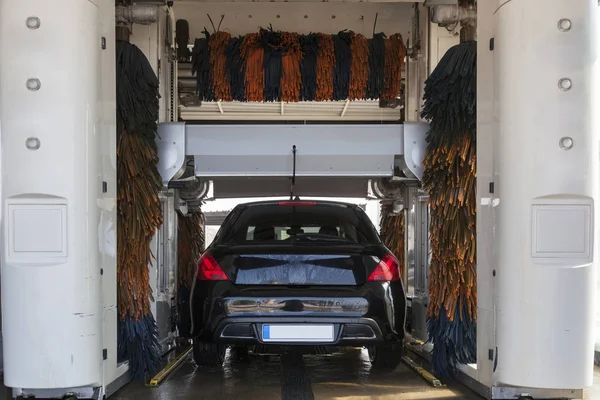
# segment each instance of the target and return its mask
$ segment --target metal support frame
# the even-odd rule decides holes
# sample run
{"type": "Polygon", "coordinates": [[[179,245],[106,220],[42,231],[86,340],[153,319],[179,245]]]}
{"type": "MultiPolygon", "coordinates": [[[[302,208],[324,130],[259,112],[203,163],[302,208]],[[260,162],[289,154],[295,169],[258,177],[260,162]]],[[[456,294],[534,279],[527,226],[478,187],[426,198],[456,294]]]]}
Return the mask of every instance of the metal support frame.
{"type": "Polygon", "coordinates": [[[176,210],[176,201],[175,190],[171,189],[160,193],[159,197],[163,210],[163,224],[157,231],[151,243],[152,251],[155,256],[149,267],[150,283],[155,301],[151,302],[151,310],[157,323],[159,334],[158,339],[164,355],[175,346],[175,334],[173,330],[174,308],[176,307],[178,271],[177,256],[177,232],[178,222],[176,210]]]}
{"type": "Polygon", "coordinates": [[[117,368],[117,378],[109,383],[104,387],[90,387],[92,386],[73,388],[45,389],[34,389],[12,388],[12,398],[17,398],[21,397],[26,398],[30,397],[43,399],[58,398],[62,398],[66,396],[72,395],[79,399],[102,400],[111,396],[133,380],[133,377],[127,361],[119,364],[117,368]]]}
{"type": "Polygon", "coordinates": [[[542,399],[583,399],[583,390],[566,390],[544,389],[537,389],[517,388],[493,386],[491,390],[491,395],[493,399],[503,400],[523,398],[542,399]]]}
{"type": "Polygon", "coordinates": [[[160,158],[159,171],[165,185],[181,177],[185,169],[187,155],[194,158],[195,175],[208,179],[290,177],[292,172],[292,149],[295,145],[298,152],[296,176],[315,178],[374,178],[391,177],[395,174],[403,174],[413,180],[421,179],[423,172],[422,162],[425,154],[428,124],[418,123],[375,125],[196,125],[181,123],[166,123],[159,126],[157,143],[160,158]]]}
{"type": "MultiPolygon", "coordinates": [[[[481,396],[487,399],[502,400],[517,399],[521,397],[536,399],[581,399],[584,397],[583,390],[572,390],[568,389],[564,390],[525,388],[510,387],[494,385],[490,387],[477,380],[473,375],[473,371],[468,371],[473,368],[469,366],[460,366],[456,372],[455,379],[481,396]]],[[[407,349],[412,353],[427,363],[431,363],[431,348],[426,348],[429,346],[423,342],[415,341],[416,343],[407,345],[407,349]]]]}
{"type": "Polygon", "coordinates": [[[428,203],[429,197],[425,192],[418,190],[409,190],[409,209],[407,217],[407,225],[410,229],[410,233],[407,237],[407,244],[411,250],[411,254],[407,256],[409,263],[410,277],[413,288],[411,295],[411,319],[412,336],[425,342],[429,339],[427,328],[427,313],[429,301],[428,283],[430,259],[429,225],[430,213],[428,203]]]}
{"type": "Polygon", "coordinates": [[[94,400],[103,399],[102,388],[98,387],[94,388],[90,387],[82,387],[80,388],[50,389],[12,389],[12,394],[13,398],[44,398],[48,399],[57,398],[55,399],[73,396],[79,399],[89,399],[94,400]]]}

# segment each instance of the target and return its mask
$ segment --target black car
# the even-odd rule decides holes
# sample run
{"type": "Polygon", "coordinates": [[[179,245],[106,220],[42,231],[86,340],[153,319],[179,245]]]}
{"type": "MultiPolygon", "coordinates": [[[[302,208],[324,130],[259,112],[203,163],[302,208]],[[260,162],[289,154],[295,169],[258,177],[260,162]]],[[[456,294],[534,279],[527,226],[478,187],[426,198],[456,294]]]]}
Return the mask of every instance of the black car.
{"type": "Polygon", "coordinates": [[[193,357],[199,366],[218,366],[222,364],[227,346],[243,357],[251,346],[272,346],[279,349],[294,346],[340,346],[367,347],[372,364],[377,367],[394,368],[402,361],[406,300],[397,259],[382,243],[372,223],[363,210],[356,205],[334,202],[292,201],[272,201],[238,205],[227,217],[212,244],[199,260],[196,277],[191,292],[189,334],[194,340],[193,357]]]}

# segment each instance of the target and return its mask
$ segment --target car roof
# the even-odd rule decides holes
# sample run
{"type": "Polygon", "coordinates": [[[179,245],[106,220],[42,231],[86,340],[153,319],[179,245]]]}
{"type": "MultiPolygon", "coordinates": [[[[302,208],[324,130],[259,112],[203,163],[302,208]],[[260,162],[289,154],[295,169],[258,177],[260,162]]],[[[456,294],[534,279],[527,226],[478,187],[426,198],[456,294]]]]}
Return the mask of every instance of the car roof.
{"type": "Polygon", "coordinates": [[[268,206],[279,205],[283,202],[302,203],[316,203],[316,205],[334,206],[338,207],[342,206],[352,208],[357,207],[357,205],[352,203],[342,202],[338,201],[322,200],[291,200],[281,199],[279,200],[269,200],[248,202],[239,204],[237,207],[245,207],[268,206]]]}

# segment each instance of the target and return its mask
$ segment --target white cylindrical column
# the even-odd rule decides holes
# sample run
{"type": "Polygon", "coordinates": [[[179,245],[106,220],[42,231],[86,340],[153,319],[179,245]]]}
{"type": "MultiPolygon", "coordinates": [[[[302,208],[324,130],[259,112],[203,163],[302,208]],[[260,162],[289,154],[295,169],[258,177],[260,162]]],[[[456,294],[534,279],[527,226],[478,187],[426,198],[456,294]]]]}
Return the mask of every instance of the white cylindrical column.
{"type": "Polygon", "coordinates": [[[497,383],[524,387],[558,389],[579,389],[591,385],[593,375],[595,279],[598,250],[598,231],[599,147],[600,136],[595,123],[598,105],[595,101],[595,66],[597,54],[597,22],[598,5],[596,0],[499,0],[496,14],[495,57],[495,146],[496,245],[495,250],[497,368],[494,376],[497,383]]]}
{"type": "Polygon", "coordinates": [[[102,315],[98,233],[99,213],[97,202],[102,193],[100,133],[98,129],[101,41],[96,0],[0,0],[0,119],[2,123],[2,279],[1,283],[4,353],[4,383],[12,388],[45,389],[100,385],[102,380],[102,315]]]}

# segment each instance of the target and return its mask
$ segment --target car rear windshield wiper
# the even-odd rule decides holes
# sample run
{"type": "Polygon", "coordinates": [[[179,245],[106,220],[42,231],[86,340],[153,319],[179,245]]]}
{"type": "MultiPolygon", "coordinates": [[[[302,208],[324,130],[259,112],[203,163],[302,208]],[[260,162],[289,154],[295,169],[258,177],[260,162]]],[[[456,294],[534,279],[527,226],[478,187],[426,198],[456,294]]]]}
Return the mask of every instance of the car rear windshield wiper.
{"type": "Polygon", "coordinates": [[[347,243],[351,243],[353,242],[345,238],[328,235],[312,233],[299,233],[293,236],[296,241],[300,241],[304,240],[315,243],[322,242],[330,242],[347,243]]]}

